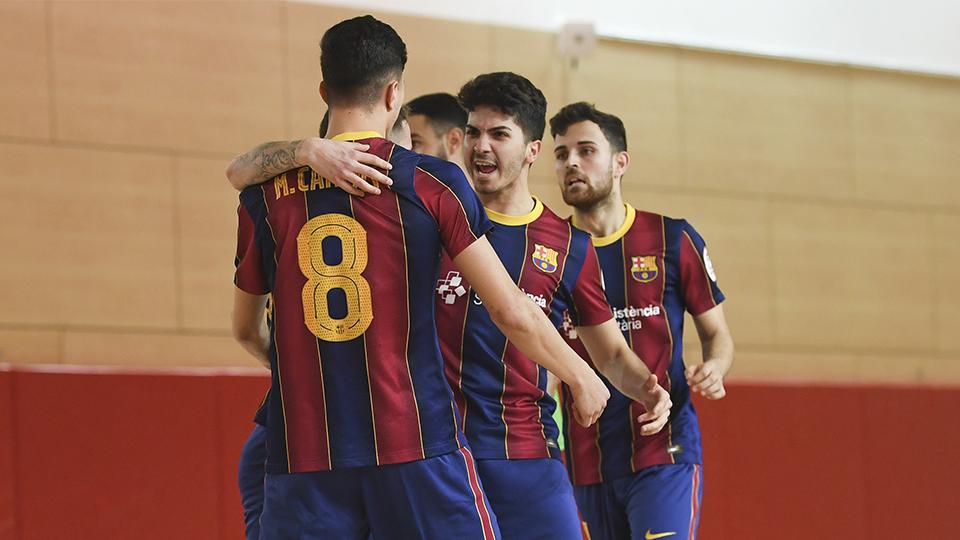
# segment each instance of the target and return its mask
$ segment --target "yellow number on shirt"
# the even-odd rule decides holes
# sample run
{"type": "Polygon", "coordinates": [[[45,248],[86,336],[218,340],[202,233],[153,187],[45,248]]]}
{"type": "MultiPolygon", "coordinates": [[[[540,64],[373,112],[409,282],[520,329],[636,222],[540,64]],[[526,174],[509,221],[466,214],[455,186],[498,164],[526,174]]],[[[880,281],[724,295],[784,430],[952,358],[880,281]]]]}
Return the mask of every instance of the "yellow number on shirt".
{"type": "Polygon", "coordinates": [[[300,231],[297,238],[299,266],[307,281],[302,292],[305,324],[317,338],[333,342],[348,341],[361,335],[369,326],[373,317],[370,286],[361,275],[368,262],[366,231],[357,221],[348,216],[340,214],[327,214],[310,219],[300,231]],[[327,265],[324,259],[322,243],[327,237],[336,237],[341,241],[342,259],[337,265],[327,265]],[[346,299],[346,316],[336,320],[330,314],[328,294],[335,289],[342,290],[346,299]]]}

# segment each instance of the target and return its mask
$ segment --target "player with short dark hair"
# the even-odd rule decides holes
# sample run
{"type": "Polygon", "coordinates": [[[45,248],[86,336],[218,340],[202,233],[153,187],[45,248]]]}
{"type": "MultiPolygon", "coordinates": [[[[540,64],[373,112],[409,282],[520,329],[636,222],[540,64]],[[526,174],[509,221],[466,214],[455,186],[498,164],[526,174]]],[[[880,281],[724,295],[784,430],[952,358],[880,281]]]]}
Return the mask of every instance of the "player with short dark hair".
{"type": "MultiPolygon", "coordinates": [[[[465,145],[466,168],[495,228],[487,236],[510,275],[536,308],[547,314],[558,329],[568,312],[595,356],[602,359],[603,373],[625,392],[645,402],[650,412],[637,414],[637,432],[654,433],[666,422],[670,399],[617,331],[603,292],[596,256],[588,234],[571,226],[529,193],[528,173],[539,152],[545,121],[546,101],[539,89],[525,78],[512,72],[482,74],[465,84],[458,95],[468,114],[465,145]]],[[[547,373],[543,363],[521,352],[513,341],[490,323],[489,298],[474,287],[468,276],[462,276],[457,262],[445,257],[442,263],[437,302],[439,332],[449,379],[463,419],[465,433],[477,458],[480,478],[506,538],[580,539],[581,529],[570,482],[559,458],[558,429],[552,415],[557,404],[547,392],[547,373]]]]}
{"type": "Polygon", "coordinates": [[[462,155],[464,134],[467,116],[456,97],[447,93],[434,93],[418,97],[408,102],[407,106],[413,146],[410,148],[415,151],[448,160],[464,168],[462,155]]]}
{"type": "MultiPolygon", "coordinates": [[[[712,400],[725,396],[723,380],[733,361],[733,343],[720,304],[724,300],[703,239],[688,222],[634,209],[623,201],[620,184],[630,162],[622,120],[583,101],[565,106],[549,122],[555,142],[555,173],[565,202],[574,208],[573,224],[591,232],[606,286],[605,294],[615,313],[618,327],[651,371],[667,384],[673,404],[668,429],[644,438],[634,431],[631,420],[640,409],[639,404],[610,386],[611,400],[599,422],[589,428],[565,421],[566,462],[581,513],[594,540],[630,538],[693,540],[696,536],[702,493],[702,457],[700,433],[690,394],[697,392],[712,400]],[[683,327],[685,311],[692,315],[703,349],[703,362],[684,368],[683,327]]],[[[589,356],[576,328],[566,327],[568,342],[585,356],[589,356]]],[[[569,419],[568,401],[564,401],[566,415],[569,419]]]]}
{"type": "Polygon", "coordinates": [[[444,377],[432,301],[441,248],[488,301],[490,316],[519,347],[570,383],[577,400],[575,415],[587,426],[598,417],[609,394],[600,380],[568,346],[510,278],[483,235],[491,225],[461,171],[452,164],[405,150],[379,136],[394,124],[402,103],[406,47],[390,26],[366,15],[333,26],[321,40],[322,96],[330,107],[330,131],[338,139],[359,141],[390,166],[391,188],[378,197],[356,197],[305,167],[290,169],[269,182],[244,189],[240,197],[233,335],[253,355],[271,364],[271,393],[267,405],[267,472],[260,538],[413,538],[499,538],[497,523],[480,486],[472,456],[464,440],[450,388],[444,377]],[[264,309],[269,294],[273,302],[272,325],[264,325],[264,309]]]}

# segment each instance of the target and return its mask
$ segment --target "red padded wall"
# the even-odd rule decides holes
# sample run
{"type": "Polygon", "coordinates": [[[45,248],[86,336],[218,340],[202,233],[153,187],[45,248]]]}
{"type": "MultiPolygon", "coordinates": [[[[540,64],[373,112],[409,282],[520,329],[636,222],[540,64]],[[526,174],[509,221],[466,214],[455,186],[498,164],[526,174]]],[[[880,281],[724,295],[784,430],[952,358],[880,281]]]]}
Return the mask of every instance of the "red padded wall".
{"type": "Polygon", "coordinates": [[[16,532],[16,518],[17,512],[15,507],[16,499],[15,495],[17,471],[15,465],[14,444],[16,427],[14,423],[15,413],[13,406],[13,374],[0,366],[0,540],[10,540],[17,537],[16,532]]]}
{"type": "Polygon", "coordinates": [[[216,538],[219,532],[218,477],[221,463],[217,441],[217,402],[211,378],[158,375],[88,375],[21,372],[16,374],[20,515],[23,540],[62,538],[136,538],[140,540],[178,538],[216,538]]]}
{"type": "Polygon", "coordinates": [[[241,450],[253,427],[252,418],[265,393],[269,387],[269,378],[265,371],[263,376],[249,376],[217,377],[217,384],[220,403],[219,412],[221,465],[220,490],[220,518],[222,526],[220,538],[224,540],[244,538],[244,523],[237,483],[237,472],[241,450]]]}
{"type": "MultiPolygon", "coordinates": [[[[252,427],[250,419],[269,383],[266,374],[147,374],[0,372],[0,539],[243,538],[243,525],[235,478],[240,450],[252,427]]],[[[718,402],[695,401],[704,435],[705,478],[700,540],[842,538],[846,540],[874,540],[910,538],[960,538],[954,486],[960,484],[960,419],[960,389],[730,385],[728,398],[718,402]]]]}

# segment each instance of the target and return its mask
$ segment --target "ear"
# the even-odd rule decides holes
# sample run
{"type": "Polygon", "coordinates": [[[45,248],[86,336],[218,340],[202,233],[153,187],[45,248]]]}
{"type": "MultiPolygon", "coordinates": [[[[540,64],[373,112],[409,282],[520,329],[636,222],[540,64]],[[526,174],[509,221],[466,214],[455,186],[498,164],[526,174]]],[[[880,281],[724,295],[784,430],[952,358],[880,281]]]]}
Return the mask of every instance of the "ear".
{"type": "Polygon", "coordinates": [[[537,158],[540,152],[542,145],[542,140],[535,140],[527,143],[525,155],[525,163],[532,164],[537,158]]]}
{"type": "Polygon", "coordinates": [[[329,106],[329,103],[327,91],[324,81],[319,82],[319,93],[324,102],[329,106]]]}
{"type": "Polygon", "coordinates": [[[464,132],[462,128],[454,127],[448,130],[442,137],[442,143],[448,156],[451,155],[455,155],[462,151],[464,139],[464,132]]]}
{"type": "Polygon", "coordinates": [[[400,80],[391,80],[391,82],[387,84],[385,95],[385,103],[387,110],[391,112],[399,109],[402,105],[403,94],[400,80]]]}
{"type": "Polygon", "coordinates": [[[630,160],[628,152],[624,151],[616,153],[613,157],[612,176],[617,179],[621,178],[625,173],[628,168],[630,160]]]}

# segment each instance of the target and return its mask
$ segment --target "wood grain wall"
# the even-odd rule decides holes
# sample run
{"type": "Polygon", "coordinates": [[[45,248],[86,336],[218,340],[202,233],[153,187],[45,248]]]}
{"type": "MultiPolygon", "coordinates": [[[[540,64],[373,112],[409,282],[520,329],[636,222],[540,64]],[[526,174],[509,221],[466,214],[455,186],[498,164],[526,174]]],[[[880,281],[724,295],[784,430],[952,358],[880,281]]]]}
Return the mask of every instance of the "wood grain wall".
{"type": "MultiPolygon", "coordinates": [[[[728,301],[725,306],[739,349],[734,378],[826,382],[960,383],[960,120],[960,80],[605,40],[575,67],[555,56],[552,34],[382,13],[408,44],[407,94],[455,90],[472,75],[495,70],[514,70],[532,79],[547,94],[550,115],[567,102],[585,99],[625,119],[633,162],[625,183],[626,197],[636,206],[690,219],[706,238],[728,301]]],[[[180,366],[254,365],[228,335],[236,200],[221,173],[231,156],[263,140],[312,135],[324,108],[318,96],[318,39],[329,25],[357,13],[346,9],[286,2],[148,2],[0,2],[0,241],[4,247],[0,276],[0,362],[180,366]]],[[[531,177],[534,191],[561,213],[565,212],[554,182],[549,142],[531,177]]],[[[697,357],[695,335],[689,327],[690,356],[697,357]]]]}

